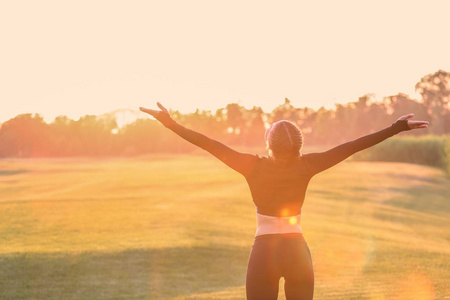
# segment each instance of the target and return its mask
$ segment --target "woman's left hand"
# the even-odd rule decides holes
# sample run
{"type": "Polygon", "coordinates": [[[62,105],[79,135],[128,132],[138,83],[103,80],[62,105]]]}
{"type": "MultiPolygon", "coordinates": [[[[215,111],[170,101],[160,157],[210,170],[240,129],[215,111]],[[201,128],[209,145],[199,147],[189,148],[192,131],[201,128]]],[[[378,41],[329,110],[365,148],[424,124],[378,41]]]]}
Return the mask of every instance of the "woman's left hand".
{"type": "Polygon", "coordinates": [[[428,128],[429,122],[427,121],[425,121],[409,120],[415,116],[413,115],[415,114],[411,113],[410,114],[402,116],[398,119],[400,121],[407,120],[407,123],[410,129],[428,128]]]}

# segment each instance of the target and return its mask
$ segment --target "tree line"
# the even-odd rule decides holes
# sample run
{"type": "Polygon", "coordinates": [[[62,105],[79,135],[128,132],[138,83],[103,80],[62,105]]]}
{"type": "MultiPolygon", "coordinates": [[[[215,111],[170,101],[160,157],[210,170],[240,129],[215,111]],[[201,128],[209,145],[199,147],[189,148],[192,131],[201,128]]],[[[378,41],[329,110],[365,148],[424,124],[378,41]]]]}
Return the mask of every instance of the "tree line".
{"type": "MultiPolygon", "coordinates": [[[[293,106],[288,98],[271,112],[264,112],[259,106],[248,109],[236,103],[231,103],[215,112],[198,110],[194,113],[184,114],[172,110],[171,115],[177,122],[231,146],[254,147],[264,147],[264,132],[268,125],[282,119],[289,120],[298,125],[303,132],[305,143],[310,145],[333,146],[384,128],[403,114],[414,112],[417,118],[430,121],[431,126],[426,130],[406,132],[407,135],[421,135],[426,134],[441,135],[450,134],[450,73],[439,69],[436,73],[425,75],[416,85],[416,89],[421,95],[421,99],[417,100],[401,93],[386,97],[380,102],[373,101],[373,96],[369,94],[361,97],[356,101],[345,104],[337,104],[334,109],[321,108],[316,110],[307,107],[299,108],[293,106]]],[[[119,128],[115,114],[93,115],[86,115],[75,121],[65,116],[60,116],[50,123],[46,123],[39,114],[22,114],[3,123],[0,128],[0,157],[55,157],[78,156],[119,156],[161,152],[191,152],[195,147],[170,133],[158,122],[149,118],[141,118],[119,128]]]]}

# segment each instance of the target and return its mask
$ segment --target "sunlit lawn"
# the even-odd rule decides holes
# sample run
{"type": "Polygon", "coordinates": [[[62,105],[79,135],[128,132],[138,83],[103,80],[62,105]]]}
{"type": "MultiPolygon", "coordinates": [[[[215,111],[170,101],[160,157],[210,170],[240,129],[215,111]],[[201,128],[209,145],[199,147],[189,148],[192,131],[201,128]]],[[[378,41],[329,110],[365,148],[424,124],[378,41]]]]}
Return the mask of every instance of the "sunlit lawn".
{"type": "MultiPolygon", "coordinates": [[[[0,160],[0,299],[244,299],[246,266],[255,230],[254,208],[244,179],[210,156],[200,155],[153,155],[132,159],[62,159],[0,160]]],[[[450,181],[440,170],[411,164],[353,162],[349,161],[320,174],[311,181],[302,217],[302,227],[312,252],[316,276],[315,299],[446,299],[450,294],[450,181]]]]}

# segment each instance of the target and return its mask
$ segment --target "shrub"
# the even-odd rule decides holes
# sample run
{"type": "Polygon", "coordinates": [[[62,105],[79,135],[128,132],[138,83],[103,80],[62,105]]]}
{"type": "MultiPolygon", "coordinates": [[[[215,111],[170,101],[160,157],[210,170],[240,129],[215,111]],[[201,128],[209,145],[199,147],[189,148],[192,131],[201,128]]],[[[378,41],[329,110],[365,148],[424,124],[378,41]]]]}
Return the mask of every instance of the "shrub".
{"type": "Polygon", "coordinates": [[[352,158],[356,160],[373,161],[379,161],[402,162],[427,165],[440,168],[446,171],[450,176],[450,136],[430,136],[415,137],[411,136],[403,137],[395,137],[387,140],[375,146],[357,153],[352,158]]]}

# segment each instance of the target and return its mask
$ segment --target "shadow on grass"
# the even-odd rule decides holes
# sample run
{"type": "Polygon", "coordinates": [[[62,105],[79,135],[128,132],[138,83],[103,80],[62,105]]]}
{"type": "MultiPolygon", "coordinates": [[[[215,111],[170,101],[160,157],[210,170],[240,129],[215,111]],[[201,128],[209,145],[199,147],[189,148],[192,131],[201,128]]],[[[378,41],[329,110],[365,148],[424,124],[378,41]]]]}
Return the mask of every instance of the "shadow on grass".
{"type": "Polygon", "coordinates": [[[402,190],[403,194],[401,197],[394,197],[385,203],[393,206],[411,210],[434,215],[448,215],[450,212],[450,203],[448,200],[450,193],[450,186],[441,185],[441,186],[416,186],[406,190],[402,190]]]}
{"type": "Polygon", "coordinates": [[[121,252],[104,253],[100,252],[68,253],[42,253],[8,254],[0,256],[0,299],[9,299],[150,299],[167,298],[200,293],[219,291],[245,284],[246,265],[250,249],[245,248],[212,246],[206,247],[151,249],[128,250],[121,252]]]}
{"type": "Polygon", "coordinates": [[[7,176],[19,174],[26,173],[30,171],[28,170],[23,169],[19,169],[17,170],[0,170],[0,176],[7,176]]]}

